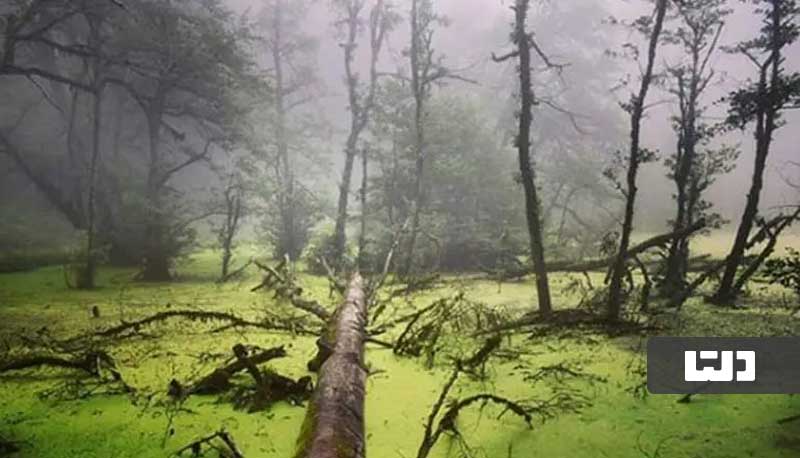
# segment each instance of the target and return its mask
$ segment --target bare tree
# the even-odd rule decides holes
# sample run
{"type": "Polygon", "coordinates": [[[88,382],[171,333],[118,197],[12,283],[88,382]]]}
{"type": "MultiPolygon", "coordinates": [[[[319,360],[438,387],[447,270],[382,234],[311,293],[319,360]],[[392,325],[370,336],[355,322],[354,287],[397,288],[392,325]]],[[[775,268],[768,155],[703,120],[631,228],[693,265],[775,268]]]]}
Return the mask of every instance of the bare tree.
{"type": "Polygon", "coordinates": [[[304,194],[295,174],[297,160],[294,149],[298,146],[292,114],[313,99],[310,89],[316,82],[314,71],[305,62],[316,47],[316,41],[302,33],[299,25],[306,6],[304,1],[271,0],[260,13],[260,24],[264,32],[263,41],[271,62],[271,115],[270,124],[272,137],[269,141],[274,151],[274,158],[269,159],[277,187],[274,197],[278,216],[277,226],[273,231],[273,242],[276,246],[276,257],[287,255],[294,260],[299,257],[306,239],[309,226],[302,207],[304,194]]]}
{"type": "Polygon", "coordinates": [[[220,281],[225,281],[233,275],[230,271],[230,267],[235,246],[234,240],[241,227],[241,221],[244,216],[244,208],[243,204],[244,196],[244,188],[239,176],[233,172],[229,177],[223,193],[223,221],[217,231],[217,237],[222,251],[220,281]]]}
{"type": "Polygon", "coordinates": [[[378,59],[387,33],[395,22],[389,6],[382,0],[377,0],[370,13],[369,22],[370,54],[370,74],[365,95],[353,66],[359,31],[362,26],[361,13],[365,5],[365,0],[336,0],[333,5],[342,10],[344,15],[338,22],[345,33],[346,39],[341,45],[344,51],[345,80],[348,93],[348,103],[351,119],[350,128],[345,147],[345,161],[339,191],[338,205],[333,244],[333,255],[337,269],[342,267],[346,244],[346,228],[348,216],[348,205],[354,164],[357,153],[359,139],[369,120],[370,111],[373,107],[379,75],[377,68],[378,59]]]}
{"type": "Polygon", "coordinates": [[[411,197],[411,208],[410,212],[411,224],[407,244],[405,261],[400,273],[404,276],[409,275],[413,268],[416,240],[420,230],[421,211],[424,205],[424,179],[427,155],[425,131],[426,103],[430,96],[433,85],[446,78],[463,79],[444,66],[441,57],[437,56],[433,46],[433,38],[436,24],[441,23],[443,19],[435,13],[432,0],[412,0],[409,18],[410,26],[410,47],[408,51],[410,66],[410,84],[414,106],[413,126],[414,146],[414,170],[411,197]]]}
{"type": "Polygon", "coordinates": [[[147,126],[147,150],[145,190],[145,243],[143,264],[139,276],[143,281],[164,281],[172,278],[171,263],[191,241],[191,232],[187,230],[190,223],[209,215],[205,214],[180,215],[187,210],[181,203],[180,192],[170,185],[171,180],[189,167],[208,162],[214,148],[230,138],[232,121],[241,111],[235,100],[234,88],[242,86],[250,69],[250,63],[240,46],[246,37],[241,29],[229,29],[224,22],[226,12],[216,1],[202,4],[203,10],[189,20],[175,4],[144,4],[129,13],[137,15],[135,21],[128,18],[120,24],[120,45],[125,51],[125,59],[138,71],[105,80],[126,90],[142,110],[147,126]]]}
{"type": "Polygon", "coordinates": [[[622,302],[622,283],[626,270],[627,252],[633,227],[637,182],[638,169],[643,159],[643,151],[640,145],[641,127],[642,118],[646,109],[645,101],[653,79],[656,54],[668,4],[668,0],[657,0],[654,13],[655,18],[651,26],[647,24],[641,27],[648,32],[649,40],[646,66],[641,77],[638,93],[632,94],[629,102],[623,106],[630,115],[630,146],[627,161],[627,170],[625,187],[624,191],[626,199],[623,223],[616,258],[612,267],[608,292],[607,311],[609,321],[615,321],[619,319],[622,302]]]}
{"type": "Polygon", "coordinates": [[[532,33],[528,32],[526,24],[530,0],[516,0],[515,5],[511,7],[515,14],[514,29],[512,35],[512,42],[517,48],[510,53],[500,57],[492,56],[497,63],[515,57],[519,59],[519,71],[520,93],[519,130],[515,143],[517,147],[521,182],[524,190],[527,225],[530,243],[531,257],[536,278],[537,294],[539,311],[544,315],[551,315],[552,307],[544,249],[541,210],[541,205],[535,181],[535,171],[531,157],[531,138],[532,108],[536,102],[531,83],[531,49],[533,49],[548,66],[552,65],[535,40],[532,33]]]}
{"type": "Polygon", "coordinates": [[[0,76],[24,77],[38,90],[49,105],[62,115],[67,131],[65,146],[65,172],[58,172],[67,179],[58,184],[50,175],[47,169],[36,164],[5,135],[0,133],[5,152],[12,158],[17,166],[70,222],[75,228],[86,231],[86,248],[75,268],[75,286],[82,289],[93,288],[95,283],[97,232],[95,212],[101,143],[101,111],[105,86],[105,66],[116,64],[103,47],[111,28],[111,19],[118,8],[107,2],[83,0],[70,3],[57,1],[46,4],[35,2],[22,6],[22,10],[8,16],[4,36],[4,47],[0,61],[0,76]],[[90,146],[85,146],[77,129],[81,95],[89,94],[92,101],[89,112],[90,146]],[[80,62],[78,73],[69,70],[71,61],[80,62]],[[51,86],[47,90],[42,80],[51,86]],[[82,153],[89,149],[88,157],[82,153]],[[68,87],[70,95],[65,94],[68,87]]]}

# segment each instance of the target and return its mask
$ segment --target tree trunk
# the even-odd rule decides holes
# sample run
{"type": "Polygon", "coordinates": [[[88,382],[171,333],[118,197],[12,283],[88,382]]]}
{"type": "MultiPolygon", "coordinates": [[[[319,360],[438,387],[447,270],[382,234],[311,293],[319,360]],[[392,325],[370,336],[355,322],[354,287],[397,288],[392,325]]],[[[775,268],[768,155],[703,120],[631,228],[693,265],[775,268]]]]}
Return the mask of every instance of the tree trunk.
{"type": "Polygon", "coordinates": [[[630,145],[626,183],[626,202],[624,218],[618,251],[612,270],[608,294],[608,310],[607,314],[609,321],[618,321],[622,303],[622,283],[626,268],[627,252],[633,227],[633,222],[637,189],[636,181],[641,160],[640,142],[641,122],[644,113],[645,101],[652,80],[657,48],[665,17],[667,6],[667,0],[658,0],[656,7],[656,17],[653,29],[650,36],[647,66],[642,78],[639,93],[632,98],[630,145]]]}
{"type": "Polygon", "coordinates": [[[401,272],[401,276],[408,276],[413,269],[415,246],[419,230],[422,201],[422,188],[425,164],[424,137],[424,105],[426,97],[426,84],[419,59],[421,50],[419,22],[418,0],[412,0],[411,15],[411,47],[410,51],[411,83],[415,106],[414,117],[414,146],[415,158],[414,181],[412,191],[411,225],[406,252],[405,264],[401,272]]]}
{"type": "Polygon", "coordinates": [[[242,208],[241,206],[242,202],[241,189],[238,184],[230,184],[224,193],[225,203],[225,220],[221,230],[220,237],[222,252],[220,281],[224,281],[229,277],[230,265],[233,255],[234,238],[238,231],[242,208]]]}
{"type": "Polygon", "coordinates": [[[279,187],[278,204],[281,217],[281,225],[279,241],[280,245],[277,255],[281,257],[287,255],[292,259],[298,259],[300,250],[295,235],[295,205],[293,172],[289,154],[289,148],[286,130],[286,115],[285,86],[283,67],[284,63],[283,50],[284,43],[283,36],[283,0],[275,0],[273,5],[274,9],[272,43],[271,47],[273,64],[275,73],[275,81],[276,141],[278,163],[276,169],[279,187]]]}
{"type": "Polygon", "coordinates": [[[358,32],[360,10],[362,6],[355,2],[346,3],[347,17],[346,21],[347,27],[347,41],[343,45],[346,82],[347,86],[349,107],[351,116],[351,125],[345,148],[345,160],[342,181],[340,185],[336,221],[334,235],[334,266],[337,271],[341,269],[346,248],[346,229],[348,214],[348,204],[354,163],[357,152],[357,145],[360,134],[364,127],[363,119],[368,108],[360,104],[358,93],[358,81],[352,67],[358,32]]]}
{"type": "MultiPolygon", "coordinates": [[[[737,270],[743,259],[746,248],[748,237],[753,227],[758,211],[760,195],[763,185],[763,176],[772,140],[773,132],[776,128],[775,121],[777,110],[770,102],[764,100],[770,98],[779,84],[779,75],[781,62],[780,43],[775,39],[772,52],[771,80],[768,85],[766,68],[761,72],[759,82],[759,97],[762,101],[758,105],[757,123],[755,132],[756,146],[755,163],[749,192],[747,196],[746,205],[739,225],[734,243],[726,260],[724,272],[716,293],[711,299],[712,302],[721,305],[730,305],[738,294],[735,284],[737,270]]],[[[777,17],[776,24],[780,24],[780,16],[777,17]]],[[[774,11],[777,15],[777,7],[773,5],[774,11]]]]}
{"type": "Polygon", "coordinates": [[[165,247],[165,238],[164,215],[162,205],[162,186],[160,169],[161,161],[160,148],[161,118],[162,114],[160,89],[157,93],[152,104],[148,109],[147,115],[149,138],[149,164],[147,182],[146,200],[148,207],[146,211],[146,248],[144,263],[140,276],[141,280],[149,282],[159,282],[172,280],[172,275],[169,269],[170,260],[165,247]]]}
{"type": "Polygon", "coordinates": [[[359,269],[361,270],[366,268],[367,225],[367,197],[368,175],[368,149],[364,148],[362,152],[362,176],[360,192],[361,207],[359,239],[358,244],[358,260],[357,264],[359,269]]]}
{"type": "Polygon", "coordinates": [[[343,302],[333,317],[323,338],[328,340],[323,345],[328,348],[328,354],[321,366],[315,392],[308,406],[305,419],[298,440],[295,458],[363,458],[365,454],[364,412],[366,372],[363,359],[367,315],[363,281],[359,274],[355,274],[352,278],[343,302]]]}
{"type": "Polygon", "coordinates": [[[96,227],[95,216],[96,212],[95,205],[97,185],[96,177],[100,152],[100,136],[102,109],[102,87],[98,87],[93,95],[93,103],[92,150],[89,165],[87,206],[87,232],[86,263],[85,270],[81,273],[77,286],[82,289],[89,289],[94,288],[96,267],[95,244],[96,236],[95,231],[96,227]]]}
{"type": "Polygon", "coordinates": [[[519,133],[516,141],[517,145],[521,180],[524,189],[527,225],[530,241],[531,258],[535,273],[539,311],[544,315],[549,315],[552,309],[547,270],[544,254],[544,250],[540,212],[540,203],[535,182],[535,176],[530,155],[530,129],[532,121],[532,108],[534,101],[531,83],[531,45],[526,26],[529,0],[517,0],[515,8],[515,41],[518,48],[521,103],[521,109],[519,115],[519,133]]]}
{"type": "MultiPolygon", "coordinates": [[[[699,76],[694,71],[691,76],[688,98],[681,96],[681,123],[674,179],[676,186],[676,215],[673,224],[673,232],[680,231],[691,218],[688,205],[690,197],[688,188],[690,175],[694,162],[696,146],[696,113],[698,97],[698,84],[699,76]]],[[[686,278],[686,272],[684,268],[689,254],[686,239],[674,239],[670,245],[666,262],[666,270],[661,288],[665,293],[673,294],[683,288],[686,278]]],[[[693,56],[693,70],[698,68],[699,56],[696,52],[693,56]]],[[[683,80],[678,84],[683,85],[683,80]]]]}

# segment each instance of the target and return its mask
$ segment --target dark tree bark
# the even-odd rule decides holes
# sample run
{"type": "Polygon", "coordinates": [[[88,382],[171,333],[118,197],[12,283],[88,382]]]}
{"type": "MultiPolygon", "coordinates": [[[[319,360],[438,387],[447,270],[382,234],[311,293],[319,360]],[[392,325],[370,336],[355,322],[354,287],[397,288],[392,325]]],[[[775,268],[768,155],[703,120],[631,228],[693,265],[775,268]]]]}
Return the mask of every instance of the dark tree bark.
{"type": "Polygon", "coordinates": [[[797,39],[786,31],[796,26],[795,21],[799,12],[796,3],[790,0],[774,0],[767,2],[762,38],[763,44],[757,44],[755,49],[748,48],[748,44],[740,45],[739,50],[759,66],[759,80],[753,93],[745,88],[732,96],[732,104],[729,121],[741,128],[753,119],[756,123],[755,135],[756,147],[754,168],[745,206],[731,251],[726,259],[724,272],[717,290],[711,299],[715,304],[730,305],[738,294],[740,285],[735,282],[737,271],[744,257],[748,238],[757,218],[760,195],[763,187],[763,176],[774,133],[779,126],[778,121],[782,109],[793,99],[800,97],[800,87],[788,85],[783,74],[785,61],[783,55],[783,49],[797,39]],[[762,62],[758,61],[752,53],[764,50],[768,55],[762,62]]]}
{"type": "Polygon", "coordinates": [[[326,341],[320,348],[326,347],[328,354],[321,366],[316,389],[308,407],[297,445],[296,458],[361,458],[365,457],[364,410],[366,371],[364,367],[364,346],[367,315],[363,281],[359,274],[355,274],[351,280],[345,298],[329,324],[328,330],[322,338],[326,341]]]}
{"type": "Polygon", "coordinates": [[[619,320],[622,303],[622,284],[626,269],[627,252],[633,227],[638,171],[642,158],[642,152],[640,146],[641,123],[645,108],[645,101],[652,82],[657,49],[660,35],[662,30],[667,7],[667,0],[657,0],[655,14],[655,21],[649,37],[647,64],[642,76],[638,94],[633,95],[630,104],[630,119],[631,123],[630,138],[630,145],[627,168],[626,185],[626,202],[623,223],[618,250],[611,272],[608,294],[608,304],[607,316],[610,322],[619,320]]]}
{"type": "Polygon", "coordinates": [[[542,231],[541,203],[539,199],[533,162],[531,158],[531,124],[533,120],[533,107],[535,100],[531,83],[531,48],[534,48],[550,67],[551,65],[533,40],[533,35],[527,31],[529,0],[517,0],[511,8],[514,12],[514,31],[511,38],[517,49],[502,57],[492,57],[498,63],[516,56],[519,60],[520,105],[519,118],[519,130],[516,140],[519,163],[520,179],[525,195],[525,215],[527,223],[533,269],[536,276],[536,292],[539,304],[539,312],[546,317],[552,313],[550,286],[547,275],[547,266],[544,255],[544,242],[542,231]]]}
{"type": "Polygon", "coordinates": [[[521,107],[519,114],[519,130],[516,142],[518,153],[520,176],[525,195],[526,217],[529,237],[532,262],[536,279],[537,294],[539,311],[544,315],[549,315],[552,309],[542,231],[542,222],[540,214],[540,202],[535,182],[535,173],[531,158],[531,151],[530,131],[532,120],[532,107],[534,103],[534,97],[531,84],[531,42],[532,38],[526,28],[529,0],[517,0],[514,7],[515,17],[514,42],[517,47],[519,62],[519,72],[521,107]]]}
{"type": "Polygon", "coordinates": [[[172,279],[172,275],[170,271],[170,259],[166,251],[165,240],[167,229],[164,225],[162,186],[160,167],[162,162],[161,153],[161,139],[163,111],[163,93],[158,87],[150,104],[145,107],[148,129],[148,144],[149,150],[146,189],[146,223],[145,228],[146,242],[143,265],[139,278],[147,282],[157,282],[168,281],[172,279]]]}
{"type": "MultiPolygon", "coordinates": [[[[90,289],[95,287],[95,279],[97,258],[95,253],[96,247],[97,230],[96,215],[96,198],[98,187],[98,178],[101,144],[101,126],[104,84],[103,79],[103,70],[99,61],[95,60],[90,63],[94,87],[94,91],[92,95],[92,129],[91,154],[88,169],[87,223],[86,265],[84,271],[80,273],[77,286],[84,289],[90,289]]],[[[98,49],[101,41],[98,18],[87,14],[87,19],[90,26],[89,47],[93,49],[98,49]]]]}
{"type": "Polygon", "coordinates": [[[234,238],[239,230],[240,222],[242,215],[242,197],[243,190],[241,185],[232,178],[224,192],[224,218],[223,225],[219,228],[218,239],[220,242],[222,252],[220,281],[225,281],[229,278],[230,268],[230,264],[233,256],[234,242],[234,238]]]}
{"type": "Polygon", "coordinates": [[[87,208],[87,231],[86,262],[85,271],[81,273],[78,285],[79,288],[88,289],[94,288],[95,284],[96,262],[97,262],[95,250],[96,234],[96,211],[97,175],[100,152],[100,135],[102,111],[102,89],[98,88],[96,93],[93,96],[93,107],[92,114],[93,118],[92,137],[92,151],[89,166],[87,208]]]}
{"type": "MultiPolygon", "coordinates": [[[[697,163],[697,148],[704,135],[714,135],[704,131],[701,119],[704,110],[700,105],[700,98],[715,74],[713,70],[708,68],[710,58],[714,52],[724,24],[724,18],[728,13],[719,2],[713,1],[694,4],[689,3],[677,5],[679,15],[686,28],[684,32],[675,34],[675,38],[689,57],[688,63],[667,69],[676,86],[671,90],[678,98],[679,112],[677,122],[678,143],[671,172],[676,188],[676,215],[673,221],[673,231],[677,232],[699,217],[698,213],[702,211],[698,206],[703,188],[697,185],[699,180],[710,180],[711,176],[704,176],[697,163]]],[[[673,240],[669,247],[661,289],[666,296],[677,294],[685,286],[689,255],[689,238],[673,240]]]]}

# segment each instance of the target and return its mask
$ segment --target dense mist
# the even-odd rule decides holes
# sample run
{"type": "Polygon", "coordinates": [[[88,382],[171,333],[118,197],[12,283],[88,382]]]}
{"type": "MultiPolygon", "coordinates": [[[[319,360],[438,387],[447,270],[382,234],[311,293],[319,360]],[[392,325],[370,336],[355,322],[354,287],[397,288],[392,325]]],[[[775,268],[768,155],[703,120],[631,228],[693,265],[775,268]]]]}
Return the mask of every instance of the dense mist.
{"type": "Polygon", "coordinates": [[[800,371],[770,345],[800,346],[800,273],[800,1],[789,0],[0,0],[0,457],[130,456],[352,458],[379,457],[786,457],[800,454],[796,384],[784,381],[800,371]],[[697,364],[719,353],[719,368],[697,364]],[[748,340],[684,339],[746,336],[748,340]]]}

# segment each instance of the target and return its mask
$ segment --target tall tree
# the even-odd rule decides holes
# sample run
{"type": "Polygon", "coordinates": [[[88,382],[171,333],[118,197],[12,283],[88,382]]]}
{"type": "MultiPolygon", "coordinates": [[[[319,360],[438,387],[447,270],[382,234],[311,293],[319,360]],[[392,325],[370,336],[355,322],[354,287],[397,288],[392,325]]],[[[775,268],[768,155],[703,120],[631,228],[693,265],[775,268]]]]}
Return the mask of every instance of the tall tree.
{"type": "Polygon", "coordinates": [[[370,13],[369,22],[370,55],[369,78],[365,94],[359,80],[359,76],[354,67],[354,59],[360,30],[363,26],[361,14],[365,5],[365,0],[334,0],[334,7],[342,11],[341,18],[337,21],[345,36],[345,42],[340,45],[344,51],[345,83],[347,87],[349,111],[351,119],[350,128],[345,147],[345,160],[339,192],[338,204],[333,243],[333,257],[338,269],[342,266],[346,243],[346,228],[348,216],[348,205],[354,164],[358,149],[359,138],[369,122],[369,115],[374,103],[378,79],[377,64],[386,34],[394,22],[394,17],[384,0],[377,0],[370,13]]]}
{"type": "MultiPolygon", "coordinates": [[[[725,159],[735,158],[735,149],[710,150],[708,144],[716,131],[703,120],[705,109],[702,103],[702,96],[716,74],[708,64],[715,50],[724,25],[724,19],[731,11],[725,7],[725,0],[692,0],[676,3],[677,18],[680,22],[674,31],[665,31],[666,41],[676,44],[684,55],[683,62],[668,68],[669,89],[677,98],[679,112],[673,120],[678,137],[676,153],[666,161],[669,171],[669,176],[675,184],[676,215],[672,221],[673,232],[677,234],[694,223],[704,212],[701,195],[705,187],[703,183],[714,176],[708,172],[723,172],[733,162],[725,159]],[[722,160],[721,167],[711,169],[703,166],[718,164],[722,160]]],[[[679,294],[685,284],[689,252],[689,237],[676,237],[670,242],[661,288],[666,295],[679,294]]]]}
{"type": "Polygon", "coordinates": [[[142,268],[140,278],[146,281],[162,281],[171,279],[171,262],[192,238],[187,228],[190,222],[205,215],[194,215],[181,220],[177,218],[183,210],[180,193],[169,182],[188,167],[208,162],[214,146],[228,140],[232,131],[231,122],[239,112],[234,90],[242,87],[252,65],[243,50],[244,31],[229,24],[230,13],[216,1],[195,2],[186,0],[178,3],[143,2],[129,12],[136,20],[127,19],[121,23],[116,45],[124,51],[126,61],[139,70],[106,80],[125,89],[138,104],[145,118],[147,129],[144,232],[146,236],[142,268]]]}
{"type": "Polygon", "coordinates": [[[632,94],[629,102],[623,105],[630,116],[630,142],[627,163],[627,171],[624,192],[626,200],[623,223],[616,256],[612,266],[608,291],[607,310],[608,319],[613,322],[619,319],[623,297],[622,290],[622,281],[626,271],[627,252],[633,227],[636,195],[638,170],[646,152],[640,147],[641,125],[646,106],[645,101],[653,79],[656,54],[669,0],[656,0],[654,18],[644,18],[638,22],[640,29],[646,32],[649,37],[647,60],[645,68],[641,77],[638,93],[632,94]]]}
{"type": "Polygon", "coordinates": [[[266,160],[274,175],[276,185],[271,210],[277,217],[270,218],[270,234],[277,258],[286,255],[293,259],[298,259],[306,242],[311,222],[307,214],[305,194],[296,176],[298,158],[296,154],[299,140],[297,131],[303,123],[294,121],[293,116],[298,109],[312,100],[311,88],[316,84],[315,72],[307,63],[316,48],[316,42],[302,32],[301,22],[307,4],[303,1],[271,0],[260,13],[260,26],[264,34],[263,39],[271,66],[270,70],[271,93],[269,127],[272,138],[268,140],[271,153],[266,160]]]}
{"type": "Polygon", "coordinates": [[[516,0],[515,5],[511,7],[515,14],[514,29],[511,37],[516,49],[503,57],[495,57],[494,61],[501,61],[518,56],[519,64],[520,103],[518,135],[515,142],[518,152],[520,179],[524,190],[527,226],[530,244],[531,257],[536,278],[538,305],[541,314],[548,315],[552,313],[552,308],[546,262],[545,261],[541,211],[541,205],[535,180],[535,171],[531,155],[531,135],[532,111],[535,101],[531,80],[531,49],[535,50],[547,65],[551,65],[549,60],[543,53],[526,26],[530,0],[516,0]]]}
{"type": "Polygon", "coordinates": [[[745,86],[733,92],[728,98],[730,104],[727,122],[732,127],[743,129],[751,123],[755,123],[755,159],[750,188],[734,242],[726,259],[724,272],[717,290],[711,301],[718,304],[730,304],[738,294],[737,270],[742,262],[749,237],[757,218],[760,195],[763,187],[764,173],[774,134],[782,126],[781,113],[787,108],[800,106],[800,73],[787,72],[785,50],[797,40],[800,33],[798,22],[800,8],[795,0],[751,0],[758,14],[762,16],[762,27],[759,36],[736,45],[732,51],[743,55],[756,66],[758,73],[757,81],[749,80],[745,86]]]}
{"type": "MultiPolygon", "coordinates": [[[[96,58],[90,61],[89,66],[91,70],[92,86],[94,90],[92,94],[92,104],[91,151],[88,169],[87,212],[87,227],[85,267],[78,277],[77,287],[85,288],[93,288],[95,284],[95,276],[97,263],[96,242],[96,199],[98,184],[98,174],[101,149],[101,126],[104,86],[103,76],[104,66],[101,60],[96,58]]],[[[102,39],[100,29],[103,25],[103,15],[89,12],[86,16],[89,27],[89,49],[100,49],[102,39]]]]}
{"type": "Polygon", "coordinates": [[[35,2],[19,5],[19,9],[8,16],[8,25],[4,31],[4,47],[0,60],[0,75],[14,78],[24,77],[39,91],[50,107],[60,114],[67,131],[64,147],[64,156],[59,161],[57,174],[66,179],[57,179],[47,165],[31,159],[32,154],[13,144],[10,137],[0,131],[0,140],[5,145],[4,149],[27,178],[31,180],[56,209],[69,220],[73,227],[86,232],[85,247],[74,270],[74,286],[81,288],[93,288],[96,260],[97,233],[95,210],[98,191],[98,179],[100,154],[102,94],[106,85],[103,67],[120,64],[103,47],[111,31],[110,20],[120,10],[117,6],[103,0],[82,0],[73,2],[35,2]],[[92,99],[86,110],[90,123],[80,123],[84,111],[81,103],[87,93],[92,99]],[[87,136],[90,144],[84,144],[87,136]]]}
{"type": "Polygon", "coordinates": [[[410,83],[414,106],[413,128],[414,136],[413,152],[415,157],[411,201],[410,219],[411,223],[405,252],[406,258],[400,273],[405,276],[409,275],[413,268],[416,242],[420,228],[421,211],[424,205],[424,179],[427,155],[425,132],[426,104],[430,96],[432,86],[438,80],[449,75],[448,70],[441,65],[441,58],[437,57],[433,45],[433,38],[436,24],[441,22],[442,18],[435,13],[432,0],[412,0],[409,18],[410,28],[410,46],[408,52],[410,67],[410,83]]]}

